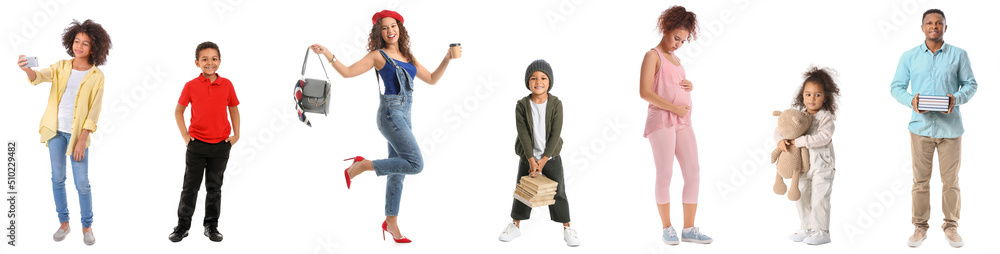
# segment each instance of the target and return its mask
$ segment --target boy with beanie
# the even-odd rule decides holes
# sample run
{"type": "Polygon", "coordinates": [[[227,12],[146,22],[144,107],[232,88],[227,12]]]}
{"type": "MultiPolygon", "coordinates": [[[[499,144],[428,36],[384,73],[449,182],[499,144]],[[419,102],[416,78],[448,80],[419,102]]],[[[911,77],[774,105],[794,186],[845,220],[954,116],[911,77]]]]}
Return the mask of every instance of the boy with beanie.
{"type": "MultiPolygon", "coordinates": [[[[576,231],[569,225],[570,220],[569,209],[563,175],[563,168],[559,154],[563,143],[561,136],[563,110],[561,101],[555,96],[549,93],[554,82],[551,66],[545,60],[535,60],[528,67],[525,74],[525,82],[527,89],[532,93],[518,101],[515,108],[517,136],[515,144],[515,152],[520,158],[517,179],[529,175],[533,177],[543,175],[558,183],[555,198],[555,203],[549,206],[550,218],[554,221],[562,223],[564,227],[564,239],[568,246],[574,247],[580,245],[580,241],[576,231]]],[[[520,236],[519,221],[529,219],[532,208],[514,199],[511,214],[513,222],[509,224],[500,236],[498,240],[506,242],[520,236]]]]}

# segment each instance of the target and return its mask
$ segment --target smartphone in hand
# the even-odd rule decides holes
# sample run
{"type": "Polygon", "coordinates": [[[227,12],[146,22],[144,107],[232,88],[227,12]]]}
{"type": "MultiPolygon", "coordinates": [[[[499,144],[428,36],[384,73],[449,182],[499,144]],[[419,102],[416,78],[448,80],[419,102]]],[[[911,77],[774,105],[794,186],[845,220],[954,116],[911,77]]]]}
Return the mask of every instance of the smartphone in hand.
{"type": "Polygon", "coordinates": [[[28,63],[21,67],[38,67],[38,62],[37,57],[25,57],[28,63]]]}

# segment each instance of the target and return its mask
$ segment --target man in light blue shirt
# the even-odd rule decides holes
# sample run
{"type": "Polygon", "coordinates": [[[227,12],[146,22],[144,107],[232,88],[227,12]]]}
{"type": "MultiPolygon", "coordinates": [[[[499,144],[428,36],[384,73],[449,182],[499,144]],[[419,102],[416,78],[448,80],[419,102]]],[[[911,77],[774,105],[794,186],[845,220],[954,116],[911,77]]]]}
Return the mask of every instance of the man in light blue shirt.
{"type": "Polygon", "coordinates": [[[968,102],[976,92],[977,86],[966,50],[944,43],[943,36],[947,29],[944,13],[937,9],[930,9],[923,14],[921,29],[925,35],[925,41],[915,48],[905,51],[901,57],[891,85],[891,94],[897,101],[913,110],[908,128],[910,132],[914,183],[912,189],[912,222],[916,228],[908,243],[909,247],[918,247],[926,237],[931,207],[929,191],[934,151],[938,152],[942,182],[944,186],[942,196],[942,207],[945,217],[942,227],[952,247],[961,247],[964,243],[957,232],[961,203],[958,175],[961,158],[961,137],[964,132],[961,115],[960,106],[968,102]],[[948,96],[947,112],[917,110],[918,99],[919,95],[932,96],[948,96]]]}

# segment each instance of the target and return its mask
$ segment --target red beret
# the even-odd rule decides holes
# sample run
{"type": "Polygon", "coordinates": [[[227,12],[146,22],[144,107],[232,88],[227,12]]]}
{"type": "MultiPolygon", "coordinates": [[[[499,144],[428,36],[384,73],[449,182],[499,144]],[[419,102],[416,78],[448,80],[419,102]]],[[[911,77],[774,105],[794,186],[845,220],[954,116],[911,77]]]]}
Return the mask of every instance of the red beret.
{"type": "Polygon", "coordinates": [[[391,17],[395,19],[401,24],[405,21],[404,20],[402,16],[398,13],[394,11],[388,10],[385,10],[378,12],[373,15],[372,20],[373,26],[379,20],[386,17],[391,17]]]}

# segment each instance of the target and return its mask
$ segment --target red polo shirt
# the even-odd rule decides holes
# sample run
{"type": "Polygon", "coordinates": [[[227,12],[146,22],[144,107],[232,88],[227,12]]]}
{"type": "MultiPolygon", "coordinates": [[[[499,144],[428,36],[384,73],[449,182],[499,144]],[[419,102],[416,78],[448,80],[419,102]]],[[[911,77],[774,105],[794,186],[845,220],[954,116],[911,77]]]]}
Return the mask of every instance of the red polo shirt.
{"type": "Polygon", "coordinates": [[[228,108],[239,104],[233,85],[228,79],[219,76],[214,83],[200,73],[199,76],[186,83],[177,104],[187,106],[191,103],[191,115],[189,131],[189,135],[194,138],[209,143],[219,143],[228,138],[231,132],[231,127],[228,116],[228,108]]]}

